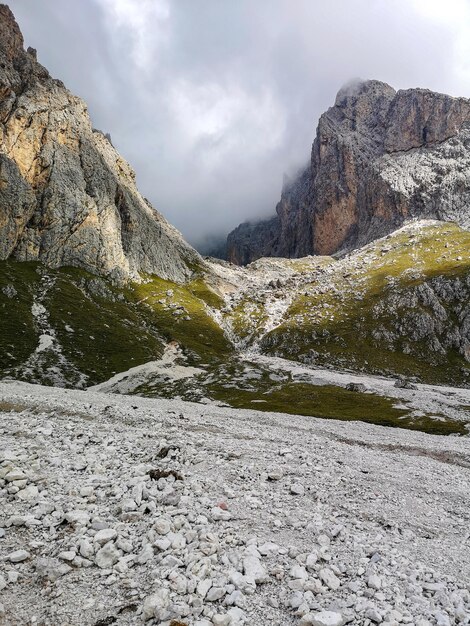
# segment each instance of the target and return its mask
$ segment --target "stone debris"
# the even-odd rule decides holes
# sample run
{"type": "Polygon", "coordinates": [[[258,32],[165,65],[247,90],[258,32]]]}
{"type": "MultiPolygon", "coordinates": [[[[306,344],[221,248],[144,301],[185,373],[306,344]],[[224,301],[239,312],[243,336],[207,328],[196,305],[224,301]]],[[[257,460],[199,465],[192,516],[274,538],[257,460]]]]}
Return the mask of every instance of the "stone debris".
{"type": "Polygon", "coordinates": [[[66,391],[11,382],[0,385],[0,400],[12,406],[21,400],[22,412],[3,413],[0,429],[0,508],[2,512],[0,550],[1,619],[7,624],[24,623],[81,625],[146,623],[152,626],[248,626],[256,624],[303,626],[383,625],[412,624],[416,626],[470,624],[469,558],[467,517],[470,504],[466,439],[430,437],[418,432],[390,430],[359,423],[350,424],[213,407],[175,401],[112,396],[103,393],[66,391]],[[189,421],[182,426],[178,416],[183,410],[189,421]]]}

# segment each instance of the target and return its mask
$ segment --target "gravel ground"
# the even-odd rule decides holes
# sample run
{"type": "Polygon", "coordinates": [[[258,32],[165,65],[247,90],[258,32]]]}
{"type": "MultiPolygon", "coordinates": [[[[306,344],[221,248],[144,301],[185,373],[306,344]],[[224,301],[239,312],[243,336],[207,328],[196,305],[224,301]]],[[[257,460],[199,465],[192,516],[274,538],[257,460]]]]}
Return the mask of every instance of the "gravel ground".
{"type": "Polygon", "coordinates": [[[85,391],[70,391],[11,382],[0,385],[0,624],[70,625],[153,624],[200,626],[274,625],[325,626],[384,624],[445,625],[470,624],[470,450],[468,437],[440,437],[400,429],[198,405],[174,400],[154,400],[85,391]]]}

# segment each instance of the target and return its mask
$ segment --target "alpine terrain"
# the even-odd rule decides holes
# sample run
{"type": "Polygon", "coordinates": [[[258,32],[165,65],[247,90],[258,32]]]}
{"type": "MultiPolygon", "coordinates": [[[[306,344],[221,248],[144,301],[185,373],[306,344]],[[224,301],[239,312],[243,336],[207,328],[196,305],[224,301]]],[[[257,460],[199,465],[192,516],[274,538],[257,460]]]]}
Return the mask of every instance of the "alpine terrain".
{"type": "Polygon", "coordinates": [[[310,163],[294,180],[286,181],[275,218],[241,226],[228,236],[228,261],[201,257],[137,190],[134,172],[112,145],[110,136],[92,127],[85,103],[73,95],[38,62],[36,50],[27,48],[10,8],[0,7],[0,624],[48,626],[134,624],[169,626],[371,626],[446,626],[470,624],[469,468],[470,382],[470,101],[416,89],[398,92],[378,81],[357,82],[341,89],[334,106],[320,118],[310,163]]]}

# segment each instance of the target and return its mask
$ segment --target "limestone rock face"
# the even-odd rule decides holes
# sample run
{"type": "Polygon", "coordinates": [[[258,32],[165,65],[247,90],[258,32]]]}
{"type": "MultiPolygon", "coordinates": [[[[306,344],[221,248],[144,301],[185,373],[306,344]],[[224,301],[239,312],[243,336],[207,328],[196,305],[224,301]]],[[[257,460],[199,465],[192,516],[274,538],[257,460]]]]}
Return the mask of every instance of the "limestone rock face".
{"type": "Polygon", "coordinates": [[[464,228],[470,227],[470,100],[452,97],[422,89],[411,89],[397,92],[390,86],[377,81],[366,81],[343,87],[338,94],[334,105],[320,118],[309,164],[295,179],[284,185],[281,199],[276,209],[277,215],[270,220],[251,225],[243,224],[228,236],[228,259],[242,265],[264,256],[301,257],[310,254],[329,255],[339,251],[357,248],[400,227],[406,220],[416,218],[433,218],[456,222],[464,228]]]}
{"type": "Polygon", "coordinates": [[[0,259],[37,260],[51,267],[66,265],[78,266],[93,272],[120,280],[138,277],[139,272],[154,273],[171,280],[184,281],[191,273],[190,266],[200,262],[200,257],[147,201],[141,196],[136,187],[134,173],[103,133],[92,128],[85,103],[70,93],[60,81],[52,79],[46,69],[37,62],[35,49],[24,50],[22,35],[8,6],[0,5],[0,259]]]}

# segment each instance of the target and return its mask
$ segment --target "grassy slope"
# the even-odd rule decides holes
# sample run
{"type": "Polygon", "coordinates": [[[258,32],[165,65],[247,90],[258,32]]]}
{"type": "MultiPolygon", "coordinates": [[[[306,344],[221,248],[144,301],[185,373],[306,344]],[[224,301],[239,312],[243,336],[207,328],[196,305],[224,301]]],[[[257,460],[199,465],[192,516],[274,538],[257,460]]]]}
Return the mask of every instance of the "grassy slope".
{"type": "MultiPolygon", "coordinates": [[[[459,384],[468,383],[469,364],[456,349],[450,349],[443,355],[432,350],[427,339],[411,341],[406,337],[413,329],[413,310],[405,308],[394,311],[388,304],[392,295],[409,293],[420,284],[427,282],[431,284],[436,277],[443,276],[449,281],[467,283],[470,276],[470,234],[451,224],[427,227],[421,235],[414,235],[404,232],[391,236],[384,242],[379,242],[356,254],[354,268],[339,261],[336,266],[338,270],[331,276],[331,287],[324,289],[321,283],[313,283],[307,286],[308,295],[300,294],[295,298],[282,324],[262,339],[263,349],[268,353],[273,353],[297,360],[308,357],[311,350],[315,351],[315,362],[368,371],[417,376],[425,382],[459,384]],[[399,333],[401,326],[402,334],[392,345],[375,337],[377,329],[399,333]]],[[[458,323],[457,317],[468,308],[470,300],[443,303],[451,323],[458,323]]],[[[414,312],[432,315],[432,311],[418,302],[414,312]]]]}
{"type": "MultiPolygon", "coordinates": [[[[154,277],[146,277],[145,282],[122,289],[114,287],[104,280],[70,267],[54,271],[32,263],[1,262],[0,267],[0,349],[3,356],[0,373],[33,380],[31,373],[22,373],[21,366],[36,349],[41,331],[31,312],[32,302],[42,302],[48,313],[48,322],[56,335],[66,363],[56,360],[52,352],[45,361],[47,368],[63,369],[68,363],[87,377],[87,384],[94,384],[110,378],[113,374],[157,358],[162,354],[166,342],[175,340],[183,347],[190,363],[205,365],[202,377],[177,382],[151,381],[136,391],[144,395],[179,396],[194,400],[206,396],[233,406],[349,420],[353,419],[442,433],[462,433],[462,425],[454,422],[410,418],[407,409],[394,407],[391,400],[370,394],[358,394],[336,387],[319,387],[294,380],[288,376],[282,381],[272,379],[272,372],[252,366],[258,372],[254,378],[246,377],[246,363],[237,362],[232,347],[208,310],[208,306],[220,310],[225,303],[206,283],[200,275],[187,285],[179,285],[154,277]],[[18,293],[10,298],[1,290],[9,285],[18,293]],[[44,293],[44,284],[50,284],[44,293]]],[[[331,335],[325,337],[325,358],[357,358],[360,349],[370,359],[369,347],[357,344],[357,328],[348,331],[351,319],[357,323],[354,315],[355,305],[347,291],[344,299],[332,292],[308,296],[298,295],[282,328],[272,332],[265,339],[267,350],[272,350],[297,359],[312,346],[318,350],[321,343],[319,330],[337,328],[345,343],[349,335],[356,344],[349,352],[331,335]],[[295,355],[292,351],[298,340],[301,346],[295,355]],[[317,336],[316,340],[309,340],[314,328],[317,336]],[[324,307],[325,302],[334,305],[334,309],[324,307]]],[[[360,306],[362,320],[375,298],[381,300],[390,272],[389,264],[398,277],[411,264],[416,265],[415,257],[400,264],[386,253],[381,259],[381,266],[371,271],[367,261],[358,276],[337,276],[336,285],[341,290],[349,284],[357,292],[357,281],[363,284],[365,297],[360,306]]],[[[265,314],[260,303],[251,308],[249,298],[235,311],[240,335],[256,334],[265,321],[265,314]],[[252,320],[246,325],[245,305],[252,320]]],[[[288,260],[302,276],[317,276],[318,263],[288,260]]],[[[34,372],[36,382],[51,383],[47,371],[37,367],[34,372]]],[[[399,244],[412,257],[407,240],[399,244]]],[[[323,259],[321,265],[335,264],[331,259],[323,259]]],[[[447,269],[451,274],[456,269],[453,265],[447,269]]]]}
{"type": "Polygon", "coordinates": [[[2,262],[0,266],[0,351],[1,357],[0,366],[4,372],[26,360],[30,354],[35,348],[38,342],[37,334],[34,328],[33,316],[31,312],[33,301],[33,295],[39,284],[40,278],[32,264],[26,263],[19,264],[2,262]],[[7,297],[3,290],[8,286],[12,287],[18,294],[13,298],[7,297]]]}
{"type": "MultiPolygon", "coordinates": [[[[221,305],[218,296],[198,279],[186,287],[148,276],[147,282],[120,289],[81,270],[70,268],[50,270],[33,263],[10,262],[0,262],[0,348],[2,355],[0,375],[12,375],[30,380],[32,375],[22,371],[22,366],[37,347],[41,331],[31,312],[33,301],[39,302],[46,308],[49,325],[55,333],[66,361],[88,377],[87,384],[95,384],[109,378],[114,374],[160,357],[167,341],[175,340],[196,360],[205,361],[225,356],[232,350],[222,331],[209,315],[204,301],[216,306],[221,305]],[[177,306],[183,306],[188,319],[173,314],[177,306]],[[13,297],[8,297],[3,290],[10,285],[18,293],[13,297]],[[46,291],[42,287],[42,280],[45,276],[51,285],[46,291]],[[171,289],[175,294],[170,298],[165,293],[171,289]]],[[[48,368],[62,369],[67,368],[51,352],[46,360],[48,368]]],[[[36,370],[33,376],[39,376],[38,382],[48,383],[51,379],[45,371],[42,377],[36,370]]]]}
{"type": "Polygon", "coordinates": [[[191,401],[198,401],[202,398],[210,398],[236,408],[252,409],[350,421],[357,420],[387,426],[418,430],[440,435],[463,434],[467,432],[465,423],[438,416],[423,415],[419,417],[412,415],[412,410],[401,401],[397,407],[397,401],[371,393],[358,393],[333,385],[315,385],[294,376],[289,372],[278,370],[275,375],[272,369],[235,358],[206,367],[203,373],[194,378],[170,382],[155,379],[137,388],[134,393],[150,397],[179,397],[191,401]]]}

